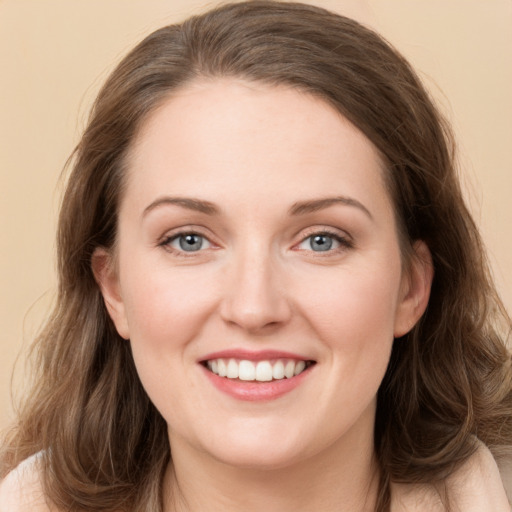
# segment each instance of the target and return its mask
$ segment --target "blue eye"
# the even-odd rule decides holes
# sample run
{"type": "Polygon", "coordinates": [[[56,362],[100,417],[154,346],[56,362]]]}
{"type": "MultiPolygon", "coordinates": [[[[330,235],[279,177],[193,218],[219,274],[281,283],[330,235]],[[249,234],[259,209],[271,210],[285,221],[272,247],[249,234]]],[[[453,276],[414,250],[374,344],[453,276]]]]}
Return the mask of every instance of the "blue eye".
{"type": "Polygon", "coordinates": [[[335,242],[332,237],[325,235],[315,235],[310,237],[309,237],[311,249],[315,251],[326,251],[330,250],[335,242]]]}
{"type": "Polygon", "coordinates": [[[309,244],[311,250],[321,252],[326,251],[330,251],[336,243],[332,236],[324,235],[313,235],[308,238],[309,244]]]}
{"type": "Polygon", "coordinates": [[[306,238],[300,243],[299,248],[305,250],[310,250],[316,252],[326,252],[338,249],[342,246],[350,247],[350,242],[336,235],[325,233],[317,233],[306,238]]]}
{"type": "Polygon", "coordinates": [[[180,251],[189,252],[196,252],[210,247],[211,245],[209,241],[204,237],[200,235],[193,233],[184,233],[173,237],[167,242],[172,248],[180,251]]]}

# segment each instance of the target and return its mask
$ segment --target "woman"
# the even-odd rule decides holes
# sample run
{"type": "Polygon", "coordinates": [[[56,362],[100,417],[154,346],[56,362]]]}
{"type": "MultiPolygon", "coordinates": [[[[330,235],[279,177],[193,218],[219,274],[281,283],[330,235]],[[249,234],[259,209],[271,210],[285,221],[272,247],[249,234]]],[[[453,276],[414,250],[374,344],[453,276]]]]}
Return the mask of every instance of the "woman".
{"type": "Polygon", "coordinates": [[[492,285],[478,232],[464,204],[455,174],[450,133],[408,64],[377,35],[353,21],[310,6],[257,1],[226,6],[151,34],[122,61],[100,92],[76,154],[61,212],[59,228],[59,300],[37,345],[39,376],[2,454],[1,503],[10,510],[146,510],[150,511],[247,510],[399,511],[404,510],[510,510],[494,457],[509,455],[512,442],[512,377],[506,343],[511,324],[492,285]]]}

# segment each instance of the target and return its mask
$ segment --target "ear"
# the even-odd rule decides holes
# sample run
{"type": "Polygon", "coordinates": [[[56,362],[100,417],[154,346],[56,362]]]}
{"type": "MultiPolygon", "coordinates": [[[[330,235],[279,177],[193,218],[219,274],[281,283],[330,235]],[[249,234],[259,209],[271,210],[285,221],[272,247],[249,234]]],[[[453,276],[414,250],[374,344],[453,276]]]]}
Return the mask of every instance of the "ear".
{"type": "Polygon", "coordinates": [[[422,241],[417,241],[413,246],[413,253],[409,267],[403,273],[399,300],[395,317],[394,336],[398,338],[408,333],[420,319],[427,307],[430,295],[431,286],[434,273],[432,258],[428,246],[422,241]]]}
{"type": "Polygon", "coordinates": [[[125,339],[129,339],[129,332],[124,303],[120,291],[119,281],[116,266],[113,261],[113,257],[111,253],[103,248],[96,248],[91,259],[91,263],[93,274],[102,294],[106,308],[120,336],[125,339]]]}

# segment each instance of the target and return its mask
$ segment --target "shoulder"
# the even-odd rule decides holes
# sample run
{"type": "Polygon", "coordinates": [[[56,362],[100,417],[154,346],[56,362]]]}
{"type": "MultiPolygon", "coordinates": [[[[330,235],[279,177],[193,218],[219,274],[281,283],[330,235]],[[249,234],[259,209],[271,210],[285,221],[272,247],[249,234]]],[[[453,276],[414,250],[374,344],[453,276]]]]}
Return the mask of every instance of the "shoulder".
{"type": "Polygon", "coordinates": [[[498,512],[511,512],[511,507],[505,489],[503,480],[496,462],[490,451],[484,444],[479,442],[478,449],[472,457],[448,479],[448,488],[453,494],[457,505],[461,510],[471,512],[476,511],[492,510],[498,512]]]}
{"type": "Polygon", "coordinates": [[[39,457],[37,454],[30,457],[21,463],[0,482],[0,512],[58,512],[54,509],[49,507],[46,503],[45,497],[41,483],[39,465],[39,457]]]}
{"type": "Polygon", "coordinates": [[[512,512],[504,487],[497,464],[488,448],[480,442],[477,451],[445,481],[442,489],[438,489],[434,486],[418,485],[394,484],[392,491],[393,495],[392,512],[444,512],[446,509],[441,496],[447,496],[450,509],[457,512],[512,512]]]}

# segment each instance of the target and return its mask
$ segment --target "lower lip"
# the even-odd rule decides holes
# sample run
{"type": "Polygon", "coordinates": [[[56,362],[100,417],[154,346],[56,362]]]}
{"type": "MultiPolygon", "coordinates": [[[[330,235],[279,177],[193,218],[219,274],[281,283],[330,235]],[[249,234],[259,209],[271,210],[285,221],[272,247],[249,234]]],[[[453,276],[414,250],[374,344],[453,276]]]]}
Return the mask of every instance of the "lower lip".
{"type": "Polygon", "coordinates": [[[222,392],[230,396],[239,400],[250,401],[267,401],[276,399],[290,392],[299,386],[309,375],[314,365],[308,368],[298,375],[291,378],[286,378],[267,382],[247,381],[242,381],[218,376],[201,365],[206,376],[215,387],[222,392]]]}

